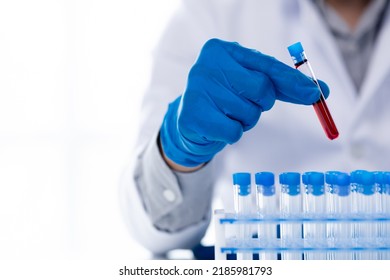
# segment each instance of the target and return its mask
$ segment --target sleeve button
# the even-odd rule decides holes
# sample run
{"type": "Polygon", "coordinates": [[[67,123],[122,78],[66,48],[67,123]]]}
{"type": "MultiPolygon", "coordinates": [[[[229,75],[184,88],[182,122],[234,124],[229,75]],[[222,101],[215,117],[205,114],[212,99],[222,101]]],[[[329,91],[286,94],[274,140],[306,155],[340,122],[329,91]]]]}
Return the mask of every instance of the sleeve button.
{"type": "Polygon", "coordinates": [[[176,197],[175,193],[172,190],[166,189],[163,191],[163,195],[165,199],[169,202],[171,202],[175,201],[176,197]]]}

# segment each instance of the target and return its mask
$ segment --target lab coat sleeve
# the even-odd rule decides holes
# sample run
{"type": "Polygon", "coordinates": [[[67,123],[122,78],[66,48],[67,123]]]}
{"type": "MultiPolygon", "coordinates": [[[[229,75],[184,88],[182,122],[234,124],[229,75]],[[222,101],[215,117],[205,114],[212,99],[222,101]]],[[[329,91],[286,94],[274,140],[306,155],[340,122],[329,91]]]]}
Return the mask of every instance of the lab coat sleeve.
{"type": "Polygon", "coordinates": [[[197,172],[189,173],[173,172],[165,163],[159,152],[156,140],[153,140],[139,157],[134,166],[134,170],[125,171],[122,181],[120,198],[124,216],[133,236],[137,240],[147,249],[155,254],[162,254],[172,249],[181,248],[188,249],[199,243],[207,229],[210,219],[210,208],[212,193],[212,184],[211,177],[212,167],[211,163],[197,172]]]}
{"type": "Polygon", "coordinates": [[[127,224],[133,237],[142,245],[155,254],[164,253],[172,249],[181,248],[190,248],[199,243],[206,231],[210,220],[212,188],[214,179],[212,162],[199,171],[191,173],[181,173],[170,170],[162,158],[157,146],[158,132],[169,103],[184,92],[188,73],[202,46],[206,41],[215,36],[212,32],[215,19],[206,11],[201,6],[214,6],[203,1],[183,1],[182,11],[172,19],[155,52],[151,84],[144,97],[140,130],[135,152],[135,159],[125,172],[121,181],[121,207],[127,224]]]}

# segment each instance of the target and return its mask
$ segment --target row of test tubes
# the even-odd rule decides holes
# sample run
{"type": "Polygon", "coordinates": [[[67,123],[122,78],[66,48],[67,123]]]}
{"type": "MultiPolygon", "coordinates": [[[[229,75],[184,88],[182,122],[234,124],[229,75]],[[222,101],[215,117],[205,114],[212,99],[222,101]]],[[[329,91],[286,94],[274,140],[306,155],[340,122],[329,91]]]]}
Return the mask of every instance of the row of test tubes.
{"type": "Polygon", "coordinates": [[[302,174],[295,172],[287,172],[279,174],[279,187],[275,183],[275,175],[271,172],[260,172],[255,174],[255,200],[252,190],[250,173],[233,173],[234,197],[234,215],[224,215],[218,222],[217,238],[227,238],[220,228],[223,223],[235,226],[233,238],[220,243],[215,254],[221,256],[221,251],[236,253],[238,259],[253,259],[255,253],[259,259],[270,260],[282,259],[287,260],[349,260],[390,259],[390,172],[372,172],[364,170],[357,170],[350,173],[336,171],[320,172],[306,172],[302,174]]]}

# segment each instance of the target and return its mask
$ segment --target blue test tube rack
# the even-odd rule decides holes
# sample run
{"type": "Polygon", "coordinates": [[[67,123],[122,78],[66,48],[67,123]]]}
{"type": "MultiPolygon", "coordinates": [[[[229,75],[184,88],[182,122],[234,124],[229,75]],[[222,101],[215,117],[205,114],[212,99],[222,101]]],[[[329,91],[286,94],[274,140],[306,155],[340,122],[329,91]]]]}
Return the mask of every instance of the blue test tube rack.
{"type": "MultiPolygon", "coordinates": [[[[273,260],[276,254],[280,260],[285,255],[303,260],[308,259],[327,259],[331,260],[346,259],[357,260],[361,259],[390,260],[390,172],[374,172],[362,171],[363,175],[358,183],[364,183],[367,178],[376,178],[372,188],[376,201],[372,209],[362,213],[356,205],[356,191],[351,181],[351,187],[347,189],[345,177],[350,174],[339,172],[330,172],[329,179],[324,181],[325,211],[315,212],[305,211],[303,206],[301,212],[294,211],[290,214],[285,210],[274,213],[261,213],[255,210],[251,213],[243,216],[233,212],[229,212],[219,209],[214,211],[215,233],[216,238],[215,247],[215,260],[231,259],[238,254],[252,255],[252,259],[266,260],[269,255],[273,260]],[[322,234],[317,232],[315,236],[306,234],[290,236],[286,243],[279,231],[273,235],[259,235],[258,230],[263,225],[271,225],[279,230],[282,225],[299,225],[303,233],[307,232],[304,226],[312,228],[314,224],[317,228],[326,231],[322,234]],[[350,196],[350,211],[337,212],[337,203],[344,203],[346,196],[350,196]],[[243,225],[252,230],[253,234],[244,238],[238,235],[236,228],[243,225]],[[363,230],[364,234],[356,234],[355,229],[363,230]]],[[[305,187],[301,184],[301,199],[305,199],[305,187]]],[[[359,197],[358,203],[364,203],[364,198],[359,197]]],[[[281,186],[275,184],[276,189],[281,186]]],[[[281,196],[280,192],[276,191],[281,196]]]]}

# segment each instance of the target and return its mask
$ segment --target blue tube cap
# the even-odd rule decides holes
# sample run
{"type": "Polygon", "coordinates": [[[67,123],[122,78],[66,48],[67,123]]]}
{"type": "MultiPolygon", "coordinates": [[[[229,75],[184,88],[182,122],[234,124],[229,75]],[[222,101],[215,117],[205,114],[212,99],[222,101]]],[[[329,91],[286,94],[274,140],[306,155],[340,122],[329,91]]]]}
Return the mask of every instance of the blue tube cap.
{"type": "Polygon", "coordinates": [[[320,172],[316,172],[315,171],[311,172],[305,172],[302,176],[302,182],[307,185],[323,185],[324,183],[324,173],[320,172]]]}
{"type": "Polygon", "coordinates": [[[336,184],[336,181],[337,175],[341,173],[340,171],[327,171],[325,174],[325,182],[330,185],[332,185],[336,184]]]}
{"type": "Polygon", "coordinates": [[[300,177],[301,177],[300,173],[296,172],[284,172],[286,173],[281,173],[279,176],[279,181],[281,185],[284,185],[283,190],[284,188],[285,192],[292,196],[297,195],[300,193],[300,177]]]}
{"type": "Polygon", "coordinates": [[[304,57],[303,54],[304,50],[302,44],[299,42],[298,42],[294,44],[289,46],[288,49],[289,52],[295,64],[300,63],[304,61],[304,57]]]}
{"type": "Polygon", "coordinates": [[[380,185],[385,184],[385,172],[379,171],[375,171],[374,173],[375,183],[379,184],[380,185]]]}
{"type": "Polygon", "coordinates": [[[324,194],[324,173],[320,172],[305,172],[302,176],[302,181],[305,186],[306,184],[306,192],[316,196],[320,196],[320,195],[324,194]]]}
{"type": "Polygon", "coordinates": [[[339,172],[335,177],[335,183],[340,186],[349,186],[351,181],[350,180],[350,175],[346,173],[342,172],[339,172]]]}
{"type": "Polygon", "coordinates": [[[265,196],[271,196],[275,194],[275,189],[274,185],[275,181],[275,177],[273,173],[271,172],[259,172],[255,174],[255,179],[256,185],[261,186],[260,191],[258,187],[258,190],[265,196]]]}
{"type": "Polygon", "coordinates": [[[373,195],[375,192],[375,178],[374,173],[366,171],[367,172],[363,172],[361,179],[362,180],[363,190],[363,194],[366,195],[373,195]]]}
{"type": "Polygon", "coordinates": [[[239,186],[238,193],[239,191],[239,195],[244,196],[249,195],[251,191],[251,186],[250,188],[251,182],[251,175],[252,174],[243,172],[241,173],[234,173],[233,176],[233,184],[239,186]]]}
{"type": "Polygon", "coordinates": [[[383,192],[389,195],[390,195],[390,172],[385,172],[384,177],[385,186],[383,192]]]}
{"type": "Polygon", "coordinates": [[[255,174],[255,181],[257,185],[261,185],[268,186],[274,185],[275,176],[274,175],[272,172],[259,172],[255,174]]]}
{"type": "Polygon", "coordinates": [[[365,195],[370,195],[374,194],[375,190],[375,185],[374,187],[375,181],[375,177],[373,172],[370,172],[366,170],[356,170],[352,172],[351,173],[351,183],[355,185],[356,191],[365,195]]]}
{"type": "Polygon", "coordinates": [[[234,173],[233,176],[233,184],[236,185],[250,185],[251,183],[251,174],[249,173],[243,172],[239,172],[241,173],[234,173]]]}
{"type": "Polygon", "coordinates": [[[384,180],[385,184],[390,185],[390,172],[385,172],[384,175],[384,180]]]}
{"type": "Polygon", "coordinates": [[[383,194],[381,193],[385,193],[386,189],[385,184],[386,184],[385,175],[387,173],[380,171],[375,171],[374,174],[375,182],[377,185],[378,189],[378,193],[383,194]]]}
{"type": "Polygon", "coordinates": [[[350,182],[350,175],[346,173],[341,172],[336,175],[335,176],[335,185],[337,185],[336,190],[337,188],[337,194],[340,196],[347,196],[349,195],[351,191],[350,182]]]}
{"type": "Polygon", "coordinates": [[[362,184],[362,177],[363,173],[368,172],[365,170],[356,170],[352,171],[350,175],[350,179],[352,184],[362,184]]]}

